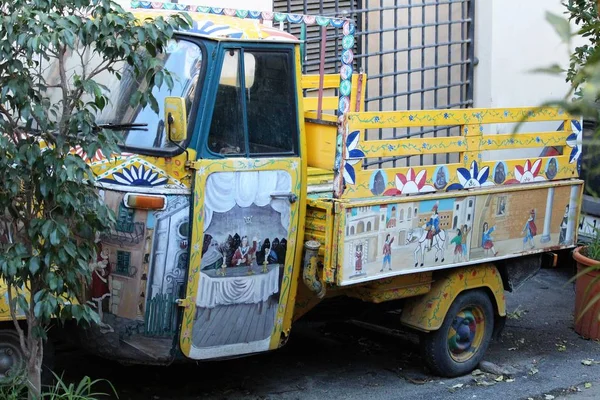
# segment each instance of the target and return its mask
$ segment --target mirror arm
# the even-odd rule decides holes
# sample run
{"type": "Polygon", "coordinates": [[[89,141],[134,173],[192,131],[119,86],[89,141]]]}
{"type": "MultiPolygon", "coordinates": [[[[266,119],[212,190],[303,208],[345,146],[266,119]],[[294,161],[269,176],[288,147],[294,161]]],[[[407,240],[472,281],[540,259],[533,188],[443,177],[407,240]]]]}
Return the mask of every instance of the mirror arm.
{"type": "Polygon", "coordinates": [[[169,141],[181,150],[186,153],[186,165],[189,161],[189,154],[186,148],[185,148],[181,146],[176,142],[171,140],[171,126],[174,121],[174,120],[171,113],[169,111],[167,121],[167,137],[169,141]]]}

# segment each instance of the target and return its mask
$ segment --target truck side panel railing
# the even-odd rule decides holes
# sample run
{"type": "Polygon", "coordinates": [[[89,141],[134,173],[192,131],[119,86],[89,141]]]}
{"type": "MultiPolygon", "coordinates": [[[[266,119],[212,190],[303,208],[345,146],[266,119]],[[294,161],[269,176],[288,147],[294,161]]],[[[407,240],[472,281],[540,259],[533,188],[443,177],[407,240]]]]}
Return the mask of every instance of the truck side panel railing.
{"type": "Polygon", "coordinates": [[[443,110],[387,112],[351,112],[347,114],[340,171],[335,184],[336,198],[361,198],[377,196],[393,196],[476,188],[482,186],[514,184],[577,178],[579,174],[579,163],[581,144],[581,123],[557,108],[534,108],[447,109],[443,110]],[[363,140],[364,129],[427,127],[460,126],[461,136],[433,138],[404,138],[380,140],[363,140]],[[459,153],[461,162],[455,163],[411,166],[377,169],[363,169],[367,159],[406,156],[440,154],[459,153]],[[511,129],[499,134],[484,134],[484,125],[497,124],[513,124],[554,121],[564,122],[562,130],[556,131],[524,132],[513,133],[511,129]],[[562,155],[529,158],[509,157],[496,158],[491,150],[513,150],[516,155],[521,150],[544,147],[562,148],[562,155]]]}

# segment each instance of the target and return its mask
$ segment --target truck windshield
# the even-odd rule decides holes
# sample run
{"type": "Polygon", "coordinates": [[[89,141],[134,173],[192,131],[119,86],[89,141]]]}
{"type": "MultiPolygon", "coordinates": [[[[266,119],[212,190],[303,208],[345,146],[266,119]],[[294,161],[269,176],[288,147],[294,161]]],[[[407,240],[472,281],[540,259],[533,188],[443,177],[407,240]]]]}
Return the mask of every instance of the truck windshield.
{"type": "Polygon", "coordinates": [[[156,154],[157,151],[171,152],[177,148],[175,144],[169,141],[166,133],[164,117],[164,101],[167,96],[183,97],[186,101],[186,107],[189,119],[201,69],[202,59],[202,51],[198,45],[184,40],[173,40],[168,46],[167,54],[162,54],[156,57],[172,75],[174,79],[174,85],[171,91],[163,81],[162,87],[155,87],[152,92],[158,102],[159,114],[155,114],[150,105],[133,107],[129,105],[130,99],[137,90],[148,87],[144,76],[135,81],[131,66],[127,64],[123,67],[120,80],[111,74],[108,81],[103,82],[109,89],[109,103],[98,116],[96,121],[98,125],[113,124],[117,125],[136,124],[147,124],[146,129],[122,129],[124,140],[122,147],[142,154],[146,152],[156,154]]]}

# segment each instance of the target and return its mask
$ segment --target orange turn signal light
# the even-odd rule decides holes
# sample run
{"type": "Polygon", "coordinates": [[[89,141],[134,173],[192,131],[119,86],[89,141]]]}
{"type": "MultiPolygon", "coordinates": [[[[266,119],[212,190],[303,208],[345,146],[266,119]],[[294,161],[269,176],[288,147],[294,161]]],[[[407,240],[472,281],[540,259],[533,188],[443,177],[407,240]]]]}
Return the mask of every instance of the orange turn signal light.
{"type": "Polygon", "coordinates": [[[164,210],[166,207],[166,197],[162,195],[151,195],[145,194],[127,193],[123,199],[124,203],[127,208],[143,209],[148,210],[164,210]]]}

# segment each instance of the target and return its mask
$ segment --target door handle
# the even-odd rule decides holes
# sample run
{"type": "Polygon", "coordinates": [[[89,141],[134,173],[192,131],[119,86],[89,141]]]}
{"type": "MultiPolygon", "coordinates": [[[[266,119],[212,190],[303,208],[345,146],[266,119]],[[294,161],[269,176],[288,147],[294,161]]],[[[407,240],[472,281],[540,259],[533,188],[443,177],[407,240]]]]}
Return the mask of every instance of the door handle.
{"type": "Polygon", "coordinates": [[[291,193],[273,193],[270,195],[272,199],[282,199],[286,198],[291,203],[295,203],[298,199],[298,198],[295,194],[290,192],[291,193]]]}

